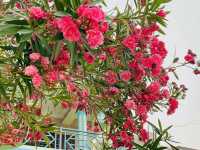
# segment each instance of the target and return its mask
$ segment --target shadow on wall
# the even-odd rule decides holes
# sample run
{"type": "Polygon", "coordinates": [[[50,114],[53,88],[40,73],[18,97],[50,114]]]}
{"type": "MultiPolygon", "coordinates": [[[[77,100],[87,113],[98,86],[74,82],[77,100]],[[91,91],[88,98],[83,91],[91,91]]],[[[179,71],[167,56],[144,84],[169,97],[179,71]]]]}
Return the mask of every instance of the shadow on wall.
{"type": "Polygon", "coordinates": [[[179,147],[181,146],[177,147],[178,148],[181,150],[196,150],[198,149],[194,149],[183,147],[179,147]]]}

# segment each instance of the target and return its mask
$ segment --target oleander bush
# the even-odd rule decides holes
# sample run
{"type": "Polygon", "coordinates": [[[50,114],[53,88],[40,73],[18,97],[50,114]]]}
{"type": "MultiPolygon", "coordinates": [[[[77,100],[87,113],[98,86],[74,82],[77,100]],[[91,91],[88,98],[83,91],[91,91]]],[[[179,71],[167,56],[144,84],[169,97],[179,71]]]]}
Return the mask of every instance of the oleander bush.
{"type": "Polygon", "coordinates": [[[130,5],[128,2],[124,10],[114,9],[112,13],[106,13],[102,8],[107,6],[105,1],[100,0],[10,0],[4,4],[5,6],[4,14],[0,19],[0,118],[0,145],[14,145],[21,142],[26,138],[37,141],[44,137],[45,132],[53,129],[56,124],[51,117],[51,114],[43,114],[41,108],[46,102],[51,101],[56,105],[60,104],[65,109],[72,109],[84,111],[95,116],[95,121],[94,126],[89,129],[97,132],[101,131],[104,136],[103,149],[115,149],[119,147],[126,147],[127,149],[156,150],[167,149],[159,144],[165,142],[175,149],[175,148],[170,142],[171,137],[168,132],[170,127],[166,129],[162,129],[161,122],[159,128],[148,122],[148,117],[149,113],[161,111],[165,112],[169,115],[173,115],[178,107],[181,100],[185,98],[187,88],[183,85],[178,84],[170,78],[171,74],[178,78],[176,71],[179,67],[187,66],[191,68],[196,75],[200,74],[199,65],[196,54],[189,49],[184,59],[174,57],[172,63],[168,66],[164,65],[165,60],[169,57],[165,42],[160,39],[160,35],[164,34],[164,29],[167,25],[167,21],[166,17],[169,11],[165,10],[165,5],[172,0],[134,0],[134,6],[130,5]],[[152,139],[145,127],[149,123],[158,136],[152,139]],[[100,124],[97,118],[99,111],[105,114],[104,124],[100,124]],[[138,139],[143,142],[138,142],[138,139]]]}

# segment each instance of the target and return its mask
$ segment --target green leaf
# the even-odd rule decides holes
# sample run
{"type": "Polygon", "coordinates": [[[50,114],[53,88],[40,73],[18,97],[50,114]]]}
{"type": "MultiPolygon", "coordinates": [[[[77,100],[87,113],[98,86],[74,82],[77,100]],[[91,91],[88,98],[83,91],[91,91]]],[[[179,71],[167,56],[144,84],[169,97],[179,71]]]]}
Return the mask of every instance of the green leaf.
{"type": "Polygon", "coordinates": [[[179,78],[176,72],[174,71],[172,72],[176,79],[179,80],[179,78]]]}
{"type": "Polygon", "coordinates": [[[58,17],[62,17],[67,15],[67,13],[62,11],[57,11],[54,15],[58,17]]]}
{"type": "Polygon", "coordinates": [[[16,51],[17,49],[17,47],[11,46],[2,46],[4,45],[0,46],[1,49],[6,50],[12,50],[16,51]]]}
{"type": "Polygon", "coordinates": [[[45,8],[49,10],[50,9],[49,5],[48,0],[43,0],[45,8]]]}
{"type": "Polygon", "coordinates": [[[107,6],[106,2],[104,1],[106,0],[92,0],[92,3],[93,5],[101,3],[105,6],[107,6]]]}
{"type": "Polygon", "coordinates": [[[145,150],[144,147],[145,146],[142,146],[134,142],[134,146],[139,150],[145,150]]]}
{"type": "Polygon", "coordinates": [[[18,78],[16,81],[20,89],[23,96],[25,95],[25,92],[24,87],[19,80],[18,78]]]}
{"type": "Polygon", "coordinates": [[[21,25],[29,25],[27,21],[25,20],[21,20],[18,19],[14,20],[6,21],[6,24],[10,24],[21,25]]]}
{"type": "Polygon", "coordinates": [[[156,133],[160,135],[161,133],[159,129],[160,128],[158,128],[153,124],[150,122],[148,122],[149,125],[153,127],[153,129],[156,133]]]}
{"type": "Polygon", "coordinates": [[[8,5],[7,3],[7,8],[10,8],[8,7],[12,8],[16,5],[14,4],[19,0],[9,0],[8,5]]]}
{"type": "Polygon", "coordinates": [[[7,101],[8,97],[6,93],[5,87],[2,85],[0,85],[0,95],[2,95],[7,101]]]}
{"type": "Polygon", "coordinates": [[[38,37],[34,40],[32,40],[32,44],[35,50],[38,50],[43,56],[48,57],[49,57],[51,52],[47,43],[46,39],[42,37],[38,37]]]}
{"type": "Polygon", "coordinates": [[[31,29],[22,29],[20,30],[16,33],[23,34],[29,34],[33,33],[33,30],[31,29]]]}
{"type": "Polygon", "coordinates": [[[179,60],[178,56],[177,58],[176,56],[173,61],[173,63],[177,63],[179,60]]]}
{"type": "Polygon", "coordinates": [[[56,6],[57,10],[62,11],[64,11],[64,6],[62,2],[60,1],[62,0],[54,0],[54,2],[56,6]]]}
{"type": "Polygon", "coordinates": [[[0,28],[0,36],[3,35],[12,35],[18,33],[16,32],[20,30],[20,26],[18,26],[10,24],[4,24],[2,25],[1,23],[0,28]]]}
{"type": "Polygon", "coordinates": [[[69,42],[70,41],[65,41],[67,44],[68,49],[70,50],[71,60],[71,64],[73,68],[74,68],[77,63],[78,59],[77,58],[77,51],[75,49],[75,43],[69,42]]]}
{"type": "Polygon", "coordinates": [[[24,77],[22,77],[23,80],[27,87],[28,87],[29,95],[31,95],[32,91],[32,83],[30,83],[30,80],[24,77]]]}
{"type": "Polygon", "coordinates": [[[161,147],[157,148],[157,150],[167,150],[169,148],[167,147],[161,147]]]}
{"type": "Polygon", "coordinates": [[[5,35],[13,35],[17,33],[19,31],[23,29],[27,29],[28,26],[17,25],[13,24],[1,24],[0,27],[0,36],[5,35]]]}
{"type": "Polygon", "coordinates": [[[165,35],[165,33],[161,28],[157,31],[160,33],[164,35],[165,35]]]}
{"type": "Polygon", "coordinates": [[[173,0],[154,0],[154,1],[151,6],[150,9],[150,10],[155,11],[163,4],[168,3],[173,0]]]}
{"type": "Polygon", "coordinates": [[[154,144],[150,147],[153,149],[157,149],[157,148],[159,145],[162,139],[163,135],[162,133],[153,143],[154,144]]]}
{"type": "Polygon", "coordinates": [[[158,124],[161,131],[162,131],[162,125],[160,119],[158,119],[158,124]]]}
{"type": "Polygon", "coordinates": [[[52,60],[56,60],[56,59],[60,53],[61,49],[62,41],[58,41],[56,45],[56,47],[53,54],[52,55],[51,61],[52,60]]]}
{"type": "Polygon", "coordinates": [[[19,17],[17,17],[14,15],[6,15],[8,16],[4,16],[0,18],[0,22],[7,22],[17,20],[19,20],[19,17]]]}

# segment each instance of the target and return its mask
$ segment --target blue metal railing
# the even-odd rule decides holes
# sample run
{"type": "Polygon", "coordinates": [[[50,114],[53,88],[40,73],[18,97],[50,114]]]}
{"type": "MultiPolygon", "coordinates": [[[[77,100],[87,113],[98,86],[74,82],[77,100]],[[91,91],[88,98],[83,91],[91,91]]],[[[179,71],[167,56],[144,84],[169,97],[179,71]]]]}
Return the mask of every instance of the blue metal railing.
{"type": "Polygon", "coordinates": [[[47,138],[39,141],[39,142],[36,143],[31,141],[28,138],[27,140],[25,143],[25,144],[35,146],[47,148],[51,148],[63,150],[93,150],[97,149],[98,150],[100,148],[95,148],[96,145],[101,145],[102,141],[102,134],[100,133],[92,132],[88,132],[87,129],[87,116],[85,112],[83,111],[78,111],[77,114],[78,125],[78,129],[64,128],[63,127],[57,128],[57,130],[53,132],[47,132],[46,135],[47,138]]]}
{"type": "Polygon", "coordinates": [[[40,140],[37,144],[32,142],[28,140],[25,143],[25,144],[30,145],[35,145],[39,147],[50,148],[52,148],[62,150],[90,150],[97,149],[93,146],[97,145],[101,145],[102,141],[102,133],[86,132],[75,129],[65,128],[60,127],[62,128],[60,128],[54,132],[48,132],[47,135],[48,140],[40,140]]]}

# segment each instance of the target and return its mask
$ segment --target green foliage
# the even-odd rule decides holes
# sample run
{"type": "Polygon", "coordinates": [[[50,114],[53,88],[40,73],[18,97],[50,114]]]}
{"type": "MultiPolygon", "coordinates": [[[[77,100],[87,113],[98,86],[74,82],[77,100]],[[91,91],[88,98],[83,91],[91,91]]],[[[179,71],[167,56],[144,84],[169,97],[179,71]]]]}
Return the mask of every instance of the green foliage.
{"type": "Polygon", "coordinates": [[[173,127],[171,126],[170,126],[164,129],[163,128],[161,123],[159,119],[158,122],[158,127],[153,124],[149,122],[149,124],[152,128],[152,132],[153,131],[155,132],[153,136],[156,138],[151,139],[143,145],[140,145],[136,143],[134,143],[135,147],[135,149],[140,150],[165,150],[169,149],[170,146],[172,149],[173,150],[179,150],[179,149],[175,147],[177,146],[172,145],[171,142],[175,142],[171,140],[172,137],[170,135],[168,131],[173,127]],[[169,145],[169,147],[163,146],[163,144],[168,145],[169,145]]]}
{"type": "MultiPolygon", "coordinates": [[[[61,33],[52,31],[53,33],[46,29],[49,24],[48,20],[38,20],[40,21],[31,20],[27,13],[14,9],[15,0],[10,0],[7,4],[7,15],[0,17],[0,37],[7,38],[7,41],[0,43],[1,52],[0,61],[0,101],[11,103],[15,105],[23,103],[30,105],[31,112],[21,112],[18,108],[14,108],[20,117],[14,120],[11,113],[6,114],[4,110],[0,110],[0,116],[8,116],[7,119],[0,120],[0,127],[6,124],[10,122],[16,126],[23,121],[23,125],[34,130],[44,131],[52,129],[52,124],[45,126],[41,123],[46,116],[38,116],[34,114],[34,110],[38,107],[42,107],[42,100],[51,100],[56,106],[63,100],[73,103],[74,98],[72,94],[66,91],[67,86],[67,82],[61,82],[48,86],[43,86],[39,89],[35,88],[30,77],[24,75],[23,69],[33,63],[38,69],[40,74],[45,76],[46,70],[42,68],[41,64],[37,62],[30,62],[29,55],[34,52],[39,53],[44,57],[49,58],[50,62],[48,66],[51,70],[64,45],[70,53],[70,65],[64,68],[68,76],[74,76],[73,82],[77,84],[81,90],[86,88],[90,91],[89,106],[90,104],[89,113],[97,115],[99,111],[108,115],[112,116],[113,121],[110,127],[104,132],[108,135],[121,129],[125,120],[125,116],[122,109],[125,100],[129,98],[131,94],[143,91],[146,87],[148,82],[151,82],[152,78],[147,76],[144,80],[144,84],[133,82],[126,82],[120,81],[112,86],[124,92],[111,97],[103,97],[105,93],[105,89],[112,87],[106,83],[103,79],[105,71],[112,70],[119,74],[123,70],[128,70],[128,64],[134,57],[122,44],[123,39],[132,33],[132,27],[136,25],[143,27],[147,27],[155,23],[159,24],[163,27],[167,26],[166,19],[156,15],[157,11],[163,8],[163,6],[172,0],[146,0],[146,4],[142,5],[139,0],[135,0],[135,7],[130,7],[128,0],[125,10],[121,11],[115,8],[116,16],[107,16],[107,21],[113,24],[105,35],[105,44],[98,49],[91,49],[88,45],[86,41],[84,28],[85,24],[80,27],[81,33],[81,43],[70,42],[65,39],[61,33]],[[83,59],[83,54],[88,51],[97,56],[100,54],[99,49],[107,49],[113,46],[119,54],[117,59],[121,60],[122,65],[116,65],[117,61],[109,55],[106,62],[101,62],[97,58],[93,65],[88,65],[83,59]],[[32,102],[27,101],[27,97],[30,97],[34,90],[39,95],[41,91],[43,97],[39,100],[32,102]]],[[[49,11],[56,19],[69,14],[74,20],[78,18],[76,10],[85,0],[54,0],[52,6],[45,0],[40,0],[36,1],[32,0],[33,6],[41,6],[45,11],[49,11]]],[[[133,143],[137,150],[163,150],[167,148],[162,146],[161,142],[165,142],[175,149],[170,143],[170,138],[168,131],[171,127],[164,129],[159,120],[159,128],[150,123],[156,133],[157,137],[148,141],[147,143],[141,145],[136,143],[133,143]]],[[[152,106],[152,112],[161,111],[166,105],[166,101],[158,102],[152,106]]],[[[104,0],[91,0],[91,4],[105,4],[104,0]]],[[[105,144],[103,149],[109,149],[111,144],[105,144]]],[[[182,95],[175,90],[174,97],[182,95]]],[[[131,114],[134,119],[140,123],[138,117],[131,114]]],[[[161,28],[159,32],[164,34],[161,28]]]]}

